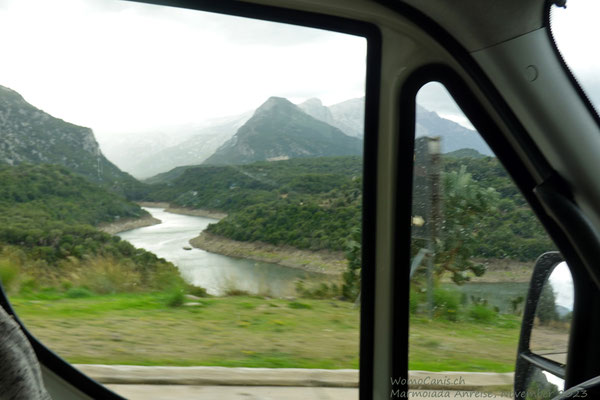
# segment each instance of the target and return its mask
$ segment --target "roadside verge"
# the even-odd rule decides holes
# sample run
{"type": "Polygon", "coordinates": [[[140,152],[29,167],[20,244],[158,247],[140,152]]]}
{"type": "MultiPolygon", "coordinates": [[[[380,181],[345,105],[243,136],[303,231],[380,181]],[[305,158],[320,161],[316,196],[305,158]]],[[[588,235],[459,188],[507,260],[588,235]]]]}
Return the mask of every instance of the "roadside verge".
{"type": "MultiPolygon", "coordinates": [[[[226,386],[282,386],[305,387],[358,387],[358,370],[346,369],[338,370],[282,368],[238,368],[216,367],[160,367],[117,365],[98,365],[80,364],[74,366],[100,383],[109,384],[177,385],[226,386]]],[[[478,391],[509,390],[513,387],[514,373],[451,372],[410,371],[408,381],[410,389],[478,391]]],[[[393,384],[395,379],[402,378],[391,378],[393,384]]]]}

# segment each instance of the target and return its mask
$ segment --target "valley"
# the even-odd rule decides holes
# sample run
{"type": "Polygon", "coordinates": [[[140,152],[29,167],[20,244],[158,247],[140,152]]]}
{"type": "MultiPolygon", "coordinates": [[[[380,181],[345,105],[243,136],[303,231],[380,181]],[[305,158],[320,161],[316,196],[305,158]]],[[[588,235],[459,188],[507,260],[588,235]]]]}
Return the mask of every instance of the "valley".
{"type": "MultiPolygon", "coordinates": [[[[363,146],[364,98],[351,99],[328,107],[316,98],[297,104],[281,97],[270,97],[254,111],[190,127],[166,140],[163,134],[137,135],[115,142],[109,153],[118,155],[115,166],[105,156],[92,131],[55,118],[29,104],[13,90],[1,88],[0,99],[2,145],[0,159],[0,279],[21,316],[34,332],[74,362],[132,363],[154,365],[224,365],[356,368],[357,350],[361,259],[361,233],[363,198],[363,146]],[[194,336],[178,319],[194,320],[191,326],[203,332],[204,344],[196,349],[216,348],[204,357],[184,355],[187,342],[178,335],[194,336]],[[316,330],[322,333],[317,351],[299,351],[316,330]],[[162,354],[149,355],[147,350],[166,340],[173,343],[162,354]],[[85,338],[93,333],[85,325],[97,333],[91,348],[85,338]],[[116,321],[131,321],[113,330],[116,321]],[[233,344],[248,339],[251,347],[233,344]],[[137,346],[124,337],[135,336],[137,346]],[[71,331],[71,340],[60,340],[71,331]]],[[[466,335],[454,344],[462,346],[473,337],[455,325],[458,321],[477,333],[491,326],[501,329],[496,341],[499,350],[513,346],[518,332],[518,293],[511,289],[488,305],[472,291],[478,285],[520,283],[538,254],[554,247],[501,166],[475,132],[418,107],[415,160],[420,160],[430,136],[442,137],[440,175],[446,199],[440,206],[445,217],[435,261],[435,330],[424,316],[425,267],[416,268],[410,302],[415,336],[427,338],[412,348],[421,360],[412,366],[436,371],[453,365],[456,349],[447,351],[440,362],[439,330],[466,335]]],[[[509,355],[492,364],[475,348],[472,357],[459,366],[464,370],[509,371],[514,360],[509,355]]],[[[413,218],[428,219],[429,194],[424,175],[415,176],[413,218]]],[[[428,242],[416,224],[411,251],[415,258],[428,242]]]]}

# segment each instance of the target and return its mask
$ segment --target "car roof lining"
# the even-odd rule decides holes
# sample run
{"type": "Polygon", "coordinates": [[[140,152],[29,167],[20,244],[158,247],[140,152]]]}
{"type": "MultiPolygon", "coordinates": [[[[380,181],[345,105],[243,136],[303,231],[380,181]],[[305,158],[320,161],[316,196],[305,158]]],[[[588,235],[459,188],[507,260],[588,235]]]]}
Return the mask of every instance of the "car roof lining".
{"type": "Polygon", "coordinates": [[[544,25],[545,0],[533,0],[529,1],[515,0],[455,0],[451,1],[443,0],[404,0],[403,2],[420,11],[435,21],[458,40],[469,52],[483,49],[514,38],[538,29],[544,25]]]}

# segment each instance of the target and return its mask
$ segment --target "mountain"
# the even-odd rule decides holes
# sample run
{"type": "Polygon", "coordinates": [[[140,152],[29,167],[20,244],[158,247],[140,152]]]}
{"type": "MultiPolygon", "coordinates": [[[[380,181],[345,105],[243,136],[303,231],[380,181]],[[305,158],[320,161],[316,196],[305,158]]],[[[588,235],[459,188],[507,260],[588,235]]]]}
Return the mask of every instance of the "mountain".
{"type": "Polygon", "coordinates": [[[299,107],[283,98],[271,97],[255,111],[254,115],[241,127],[231,139],[226,142],[210,157],[203,163],[208,164],[241,164],[263,160],[272,161],[292,158],[349,155],[362,155],[362,140],[348,136],[338,129],[307,114],[299,107]]]}
{"type": "Polygon", "coordinates": [[[150,131],[132,132],[124,132],[117,134],[109,134],[101,132],[96,133],[97,140],[104,155],[122,170],[127,172],[137,177],[136,165],[140,163],[140,157],[149,157],[159,152],[164,149],[177,144],[193,135],[191,128],[185,127],[176,127],[168,129],[159,129],[150,131]]]}
{"type": "Polygon", "coordinates": [[[112,186],[118,186],[120,182],[134,182],[133,178],[122,171],[104,157],[91,129],[75,125],[54,117],[38,109],[26,102],[20,94],[0,85],[0,154],[0,163],[11,165],[16,165],[24,163],[37,164],[58,164],[82,175],[94,182],[112,186]]]}
{"type": "Polygon", "coordinates": [[[486,157],[486,156],[478,152],[477,150],[469,148],[462,148],[464,149],[460,149],[453,151],[445,153],[444,156],[448,157],[459,158],[481,158],[486,157]]]}
{"type": "Polygon", "coordinates": [[[335,121],[332,114],[330,109],[322,104],[321,100],[316,98],[312,98],[302,103],[298,104],[298,107],[307,114],[313,117],[330,125],[335,126],[335,121]]]}
{"type": "Polygon", "coordinates": [[[482,138],[476,131],[466,128],[459,124],[441,117],[435,112],[427,110],[421,106],[417,105],[416,122],[416,137],[428,136],[433,137],[438,136],[442,138],[442,153],[447,153],[462,149],[473,149],[484,155],[493,156],[493,153],[482,138]]]}
{"type": "Polygon", "coordinates": [[[364,135],[364,117],[365,101],[364,97],[360,97],[335,104],[329,107],[334,121],[333,125],[337,127],[348,135],[362,138],[364,135]]]}
{"type": "Polygon", "coordinates": [[[147,151],[140,154],[147,155],[140,159],[135,157],[136,162],[132,164],[128,171],[138,178],[147,178],[165,171],[169,171],[174,168],[183,166],[200,164],[210,156],[222,145],[233,136],[240,127],[253,115],[251,111],[242,114],[213,120],[209,126],[198,128],[186,139],[174,145],[162,148],[149,154],[147,151]]]}
{"type": "Polygon", "coordinates": [[[328,107],[323,105],[321,101],[316,98],[312,98],[302,103],[298,104],[299,108],[309,115],[332,126],[336,127],[349,136],[363,138],[364,120],[364,96],[363,98],[351,99],[328,107]]]}
{"type": "MultiPolygon", "coordinates": [[[[477,132],[452,121],[441,117],[436,113],[417,105],[416,126],[416,136],[440,136],[442,140],[442,152],[447,153],[462,149],[472,149],[484,155],[494,155],[477,132]]],[[[338,128],[348,135],[362,138],[364,126],[364,97],[345,101],[328,107],[323,106],[318,99],[311,99],[299,105],[303,110],[313,117],[330,124],[338,128]]]]}

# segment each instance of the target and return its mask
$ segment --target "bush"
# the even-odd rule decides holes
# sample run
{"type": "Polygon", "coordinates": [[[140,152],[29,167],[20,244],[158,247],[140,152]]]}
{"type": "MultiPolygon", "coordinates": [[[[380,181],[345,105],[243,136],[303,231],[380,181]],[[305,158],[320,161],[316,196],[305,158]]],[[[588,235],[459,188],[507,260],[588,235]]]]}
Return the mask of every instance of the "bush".
{"type": "Polygon", "coordinates": [[[318,299],[328,299],[337,298],[342,295],[341,291],[340,286],[334,283],[322,283],[308,287],[306,286],[304,281],[300,279],[296,281],[295,290],[298,296],[303,298],[318,299]]]}
{"type": "Polygon", "coordinates": [[[19,268],[8,259],[0,260],[0,282],[5,290],[8,292],[16,281],[19,273],[19,268]]]}
{"type": "Polygon", "coordinates": [[[297,302],[293,301],[288,304],[289,307],[295,309],[312,309],[312,306],[308,304],[304,303],[297,302]]]}
{"type": "Polygon", "coordinates": [[[459,292],[449,289],[436,288],[438,289],[434,289],[434,316],[445,318],[451,321],[458,321],[461,299],[461,295],[459,292]]]}
{"type": "Polygon", "coordinates": [[[183,305],[184,303],[184,292],[181,288],[177,288],[170,291],[172,292],[168,294],[166,301],[166,305],[169,307],[179,307],[183,305]]]}
{"type": "Polygon", "coordinates": [[[470,307],[469,312],[469,317],[475,321],[480,322],[488,323],[494,321],[497,317],[497,312],[494,310],[483,304],[475,304],[470,307]]]}
{"type": "Polygon", "coordinates": [[[208,297],[210,296],[205,288],[199,286],[191,285],[193,284],[188,284],[186,289],[187,293],[197,297],[208,297]]]}
{"type": "Polygon", "coordinates": [[[66,291],[65,296],[68,298],[84,298],[93,296],[92,292],[86,288],[78,287],[74,287],[76,288],[71,288],[66,291]]]}
{"type": "Polygon", "coordinates": [[[416,314],[419,310],[419,306],[422,302],[423,301],[423,297],[421,293],[416,290],[412,288],[411,288],[410,292],[409,303],[409,310],[410,314],[416,314]]]}
{"type": "Polygon", "coordinates": [[[250,296],[250,293],[247,291],[241,289],[233,288],[227,288],[224,293],[225,296],[250,296]]]}

